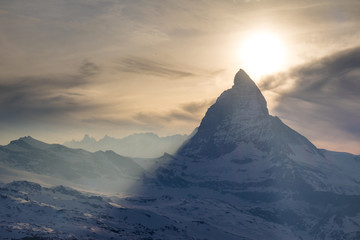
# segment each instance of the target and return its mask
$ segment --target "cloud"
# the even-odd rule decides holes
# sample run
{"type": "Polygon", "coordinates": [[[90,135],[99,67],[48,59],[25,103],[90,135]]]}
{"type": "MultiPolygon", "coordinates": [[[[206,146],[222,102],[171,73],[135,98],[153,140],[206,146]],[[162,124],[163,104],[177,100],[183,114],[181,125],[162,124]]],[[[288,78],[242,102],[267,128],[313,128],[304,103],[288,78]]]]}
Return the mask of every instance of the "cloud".
{"type": "Polygon", "coordinates": [[[140,112],[134,115],[133,119],[143,124],[159,126],[166,125],[172,122],[180,122],[178,121],[187,122],[196,122],[200,120],[195,116],[187,112],[176,109],[177,110],[171,110],[167,112],[163,113],[153,112],[140,112]]]}
{"type": "Polygon", "coordinates": [[[327,98],[339,97],[345,95],[348,97],[359,95],[360,83],[359,79],[360,73],[360,47],[339,52],[321,59],[313,61],[304,65],[293,68],[287,72],[276,75],[269,76],[260,83],[260,88],[264,90],[270,90],[280,88],[285,85],[291,80],[293,84],[293,88],[291,91],[283,93],[289,97],[296,97],[305,100],[310,98],[311,101],[322,100],[324,97],[327,98]]]}
{"type": "Polygon", "coordinates": [[[90,62],[86,60],[84,60],[83,63],[80,68],[80,73],[84,76],[91,76],[96,74],[100,72],[100,67],[92,62],[90,62]]]}
{"type": "Polygon", "coordinates": [[[131,119],[129,118],[118,118],[100,117],[92,117],[88,118],[84,118],[82,121],[82,122],[87,123],[99,125],[103,125],[120,126],[124,127],[124,126],[128,127],[129,126],[133,126],[137,124],[131,119]]]}
{"type": "Polygon", "coordinates": [[[165,126],[172,123],[178,123],[180,122],[193,124],[195,123],[199,123],[201,119],[204,115],[206,110],[215,100],[203,100],[205,101],[191,102],[182,104],[176,108],[165,112],[140,112],[134,115],[133,118],[136,122],[137,121],[142,124],[148,125],[165,126]]]}
{"type": "Polygon", "coordinates": [[[23,122],[54,120],[58,118],[64,119],[70,113],[75,112],[79,112],[97,107],[85,100],[85,96],[75,90],[90,85],[90,77],[96,74],[100,69],[97,65],[85,60],[79,69],[79,73],[72,75],[51,75],[36,77],[31,76],[23,77],[0,79],[0,122],[9,124],[23,122]]]}
{"type": "Polygon", "coordinates": [[[145,130],[165,129],[173,125],[180,124],[189,124],[194,125],[194,123],[199,123],[204,114],[206,110],[214,101],[214,99],[211,100],[197,101],[181,104],[175,108],[164,111],[154,112],[156,111],[142,111],[131,114],[127,116],[124,115],[116,117],[112,116],[103,116],[87,117],[82,119],[83,123],[94,125],[109,126],[116,126],[120,128],[139,129],[145,130]]]}
{"type": "Polygon", "coordinates": [[[339,140],[351,138],[355,141],[360,141],[360,125],[359,125],[360,113],[360,47],[357,47],[332,54],[319,60],[315,60],[309,63],[294,68],[285,73],[271,76],[263,80],[260,84],[260,89],[273,91],[279,94],[274,112],[282,117],[287,119],[308,135],[317,140],[322,138],[335,142],[339,140]]]}
{"type": "Polygon", "coordinates": [[[202,101],[194,102],[187,103],[182,105],[181,109],[189,113],[196,114],[198,115],[199,113],[203,115],[204,111],[208,108],[214,103],[216,99],[213,99],[208,101],[206,100],[202,101]]]}
{"type": "Polygon", "coordinates": [[[120,71],[133,73],[144,74],[148,74],[162,77],[177,78],[195,76],[195,74],[191,72],[181,70],[174,66],[168,63],[162,63],[150,60],[144,58],[134,57],[127,57],[122,59],[121,58],[119,69],[120,71]]]}

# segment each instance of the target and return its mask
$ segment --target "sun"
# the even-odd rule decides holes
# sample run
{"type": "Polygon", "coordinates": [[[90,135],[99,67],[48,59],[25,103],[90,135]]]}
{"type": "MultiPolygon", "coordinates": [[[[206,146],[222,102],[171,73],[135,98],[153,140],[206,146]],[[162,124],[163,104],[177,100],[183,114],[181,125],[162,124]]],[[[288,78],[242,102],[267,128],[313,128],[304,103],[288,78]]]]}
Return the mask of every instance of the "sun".
{"type": "Polygon", "coordinates": [[[238,52],[238,57],[240,61],[241,67],[245,69],[248,73],[256,77],[260,77],[264,75],[273,73],[281,70],[285,62],[285,50],[284,43],[275,35],[270,32],[262,31],[251,33],[247,38],[245,38],[238,52]]]}

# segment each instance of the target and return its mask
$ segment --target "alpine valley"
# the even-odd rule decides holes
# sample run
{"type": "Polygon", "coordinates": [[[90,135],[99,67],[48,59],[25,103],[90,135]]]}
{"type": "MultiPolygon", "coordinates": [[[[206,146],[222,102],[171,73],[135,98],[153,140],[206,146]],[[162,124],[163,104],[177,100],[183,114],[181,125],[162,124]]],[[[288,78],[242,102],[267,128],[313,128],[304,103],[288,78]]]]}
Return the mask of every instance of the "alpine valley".
{"type": "Polygon", "coordinates": [[[162,157],[149,159],[124,157],[112,151],[90,152],[54,144],[47,144],[29,137],[20,138],[0,148],[0,235],[2,239],[174,239],[228,240],[237,239],[249,240],[276,239],[292,240],[319,239],[323,240],[360,239],[360,156],[319,149],[303,136],[287,126],[277,117],[269,115],[266,101],[259,89],[244,71],[240,70],[235,76],[233,88],[223,92],[214,104],[209,108],[200,125],[183,145],[172,155],[165,153],[162,157]]]}

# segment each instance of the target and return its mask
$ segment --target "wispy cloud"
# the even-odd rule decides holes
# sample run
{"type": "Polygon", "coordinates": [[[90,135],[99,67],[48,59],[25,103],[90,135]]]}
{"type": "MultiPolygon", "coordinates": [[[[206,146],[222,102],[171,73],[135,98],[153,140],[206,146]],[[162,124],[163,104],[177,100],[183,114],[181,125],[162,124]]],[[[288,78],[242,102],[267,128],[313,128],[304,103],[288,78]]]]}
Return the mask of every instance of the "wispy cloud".
{"type": "Polygon", "coordinates": [[[268,77],[259,86],[264,90],[268,90],[275,91],[279,94],[278,103],[274,110],[276,114],[288,119],[309,135],[315,139],[337,138],[328,141],[336,142],[342,138],[347,138],[350,134],[354,140],[360,141],[360,127],[359,123],[360,115],[360,47],[335,53],[326,57],[292,69],[288,72],[268,77]],[[342,131],[343,136],[339,135],[339,130],[342,131]]]}
{"type": "Polygon", "coordinates": [[[163,111],[141,111],[125,116],[121,116],[117,115],[113,116],[96,116],[83,118],[81,122],[92,125],[111,126],[111,127],[116,126],[120,128],[136,129],[149,130],[155,130],[164,129],[178,124],[182,125],[182,124],[195,126],[200,123],[200,121],[204,114],[207,108],[213,103],[214,99],[211,100],[197,101],[181,104],[176,107],[175,108],[163,111]]]}
{"type": "Polygon", "coordinates": [[[79,73],[72,75],[52,75],[36,77],[23,77],[3,79],[0,80],[0,122],[10,124],[15,122],[38,121],[46,121],[50,119],[54,120],[54,118],[63,117],[72,112],[78,112],[96,107],[84,100],[85,96],[75,90],[90,84],[90,77],[96,74],[101,69],[95,64],[85,60],[79,69],[79,73]]]}
{"type": "Polygon", "coordinates": [[[91,124],[96,125],[101,124],[99,125],[113,126],[111,127],[116,126],[127,127],[137,125],[135,121],[134,121],[130,118],[121,118],[107,117],[103,117],[99,116],[101,117],[94,117],[86,118],[82,119],[82,122],[91,124]]]}
{"type": "Polygon", "coordinates": [[[85,60],[84,60],[80,68],[80,72],[83,77],[86,77],[94,75],[100,72],[101,70],[101,68],[99,66],[92,62],[85,60]]]}
{"type": "Polygon", "coordinates": [[[260,87],[265,90],[272,89],[280,87],[290,79],[294,82],[294,89],[297,91],[290,91],[285,95],[307,99],[310,97],[312,101],[316,99],[316,96],[322,96],[321,98],[327,96],[332,97],[334,93],[337,96],[348,96],[359,95],[360,82],[358,81],[360,68],[360,47],[356,48],[345,50],[326,57],[292,69],[285,73],[280,73],[279,75],[271,76],[260,83],[260,87]]]}
{"type": "Polygon", "coordinates": [[[172,122],[177,122],[181,121],[186,122],[195,122],[199,121],[199,118],[187,112],[176,109],[177,110],[171,110],[167,112],[163,113],[159,112],[140,112],[134,115],[133,119],[143,124],[150,125],[163,126],[168,124],[172,122]]]}
{"type": "Polygon", "coordinates": [[[165,112],[142,112],[138,113],[133,116],[134,120],[138,121],[144,124],[155,125],[153,124],[160,125],[167,125],[170,123],[178,122],[182,122],[194,124],[195,123],[199,123],[205,112],[208,107],[212,104],[214,100],[203,100],[205,101],[191,102],[182,104],[176,108],[165,112]]]}
{"type": "Polygon", "coordinates": [[[195,102],[190,102],[182,105],[181,109],[187,112],[198,115],[204,113],[205,109],[209,108],[215,101],[217,99],[213,99],[211,100],[207,100],[195,102]]]}
{"type": "Polygon", "coordinates": [[[177,78],[195,76],[195,74],[191,72],[179,69],[175,66],[168,63],[160,62],[155,61],[137,57],[128,57],[121,59],[120,64],[118,68],[120,71],[127,72],[143,74],[148,74],[157,76],[173,78],[177,78]]]}

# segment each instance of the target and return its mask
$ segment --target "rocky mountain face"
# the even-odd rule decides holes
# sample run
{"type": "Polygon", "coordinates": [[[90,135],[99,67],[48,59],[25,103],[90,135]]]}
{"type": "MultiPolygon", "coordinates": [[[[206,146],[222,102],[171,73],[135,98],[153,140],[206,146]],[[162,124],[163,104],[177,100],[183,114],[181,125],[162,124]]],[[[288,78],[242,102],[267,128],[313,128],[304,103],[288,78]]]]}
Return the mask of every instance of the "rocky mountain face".
{"type": "Polygon", "coordinates": [[[178,150],[177,154],[195,158],[215,158],[231,152],[235,150],[239,143],[253,143],[255,147],[264,152],[288,153],[291,151],[289,144],[301,145],[305,147],[310,151],[316,152],[318,150],[308,140],[282,123],[280,119],[269,115],[266,101],[262,94],[256,85],[242,69],[235,75],[234,84],[232,88],[223,92],[214,105],[209,108],[198,129],[197,133],[185,144],[178,150]]]}
{"type": "Polygon", "coordinates": [[[130,181],[128,187],[101,198],[87,199],[88,193],[78,193],[74,190],[59,188],[46,188],[22,182],[13,182],[0,188],[2,212],[11,216],[0,224],[0,236],[11,231],[18,237],[36,236],[60,239],[69,234],[69,239],[97,238],[108,239],[114,238],[135,239],[244,239],[248,240],[269,239],[317,239],[321,240],[360,239],[360,156],[318,149],[303,136],[284,124],[279,118],[269,115],[265,99],[256,85],[244,71],[240,70],[236,75],[233,87],[221,94],[214,105],[210,107],[194,134],[174,155],[164,154],[161,158],[147,159],[132,159],[119,156],[112,152],[91,153],[81,150],[68,149],[58,145],[50,145],[31,139],[20,139],[0,148],[0,172],[10,178],[15,170],[21,169],[22,173],[33,172],[42,169],[38,174],[43,176],[54,170],[51,166],[68,167],[69,172],[81,175],[96,174],[89,186],[111,175],[114,182],[102,182],[103,186],[111,184],[114,190],[123,181],[130,181]],[[29,216],[41,212],[38,225],[29,216]],[[76,209],[66,204],[69,198],[76,203],[76,209]],[[53,209],[61,209],[62,217],[53,209]],[[77,166],[80,154],[82,164],[77,166]],[[88,163],[91,168],[84,170],[88,163]],[[24,207],[28,204],[34,207],[24,207]]]}

